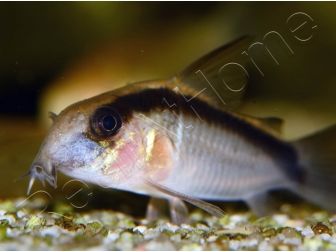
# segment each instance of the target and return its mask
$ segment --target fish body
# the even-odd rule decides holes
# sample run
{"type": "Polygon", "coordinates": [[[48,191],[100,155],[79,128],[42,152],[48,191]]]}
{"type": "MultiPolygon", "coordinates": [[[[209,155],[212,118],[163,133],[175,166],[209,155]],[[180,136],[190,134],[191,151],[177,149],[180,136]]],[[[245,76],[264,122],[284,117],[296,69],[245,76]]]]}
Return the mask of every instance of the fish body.
{"type": "Polygon", "coordinates": [[[183,95],[176,92],[168,85],[154,87],[124,96],[114,103],[132,104],[132,118],[144,127],[146,133],[144,134],[145,144],[151,143],[150,153],[143,156],[151,156],[146,159],[147,166],[155,162],[154,173],[160,170],[161,177],[155,176],[155,180],[159,179],[161,184],[193,197],[215,200],[237,200],[247,197],[252,193],[264,191],[271,188],[284,187],[289,184],[289,178],[300,172],[297,166],[295,154],[290,145],[252,125],[245,121],[243,116],[240,118],[231,113],[220,110],[208,105],[205,101],[198,99],[187,102],[188,95],[183,95]],[[151,108],[144,111],[143,106],[151,108]],[[289,156],[294,160],[288,161],[289,156]],[[133,104],[137,102],[140,106],[133,104]]]}
{"type": "MultiPolygon", "coordinates": [[[[307,146],[313,146],[317,138],[313,138],[309,141],[285,142],[279,136],[278,127],[281,121],[276,119],[262,119],[239,114],[219,105],[202,89],[193,87],[187,74],[169,79],[136,83],[74,104],[62,111],[56,118],[31,167],[32,182],[36,178],[56,185],[56,172],[61,171],[69,176],[106,187],[124,190],[169,200],[172,214],[176,220],[181,220],[180,212],[186,211],[182,201],[186,201],[202,208],[215,215],[222,215],[221,210],[205,201],[210,200],[224,201],[231,200],[245,200],[256,212],[263,213],[261,201],[267,206],[266,195],[269,190],[282,188],[289,189],[304,196],[315,202],[330,206],[323,203],[327,194],[323,193],[329,186],[323,189],[314,177],[318,173],[322,179],[331,171],[316,172],[310,169],[314,159],[302,158],[307,146]]],[[[307,156],[311,157],[317,148],[310,147],[307,156]]],[[[207,56],[199,62],[206,62],[211,65],[211,57],[207,56]]],[[[336,131],[332,128],[327,134],[334,137],[336,131]]],[[[215,52],[221,54],[221,50],[215,52]]]]}

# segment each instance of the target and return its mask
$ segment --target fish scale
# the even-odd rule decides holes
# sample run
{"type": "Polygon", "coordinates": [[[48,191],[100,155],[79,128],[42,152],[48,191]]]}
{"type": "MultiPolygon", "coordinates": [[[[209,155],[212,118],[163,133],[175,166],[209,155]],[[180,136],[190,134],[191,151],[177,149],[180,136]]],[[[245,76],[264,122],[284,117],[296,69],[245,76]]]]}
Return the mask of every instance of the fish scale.
{"type": "MultiPolygon", "coordinates": [[[[242,137],[237,134],[231,134],[218,126],[212,125],[210,127],[201,123],[201,121],[185,117],[186,122],[184,124],[193,124],[193,131],[184,130],[180,148],[175,150],[179,158],[174,166],[171,176],[164,184],[186,194],[207,199],[216,199],[220,200],[231,199],[240,199],[242,196],[247,195],[252,191],[257,191],[261,188],[278,186],[280,187],[284,180],[284,175],[281,170],[277,165],[265,152],[249,143],[242,137]]],[[[178,127],[172,120],[170,130],[173,131],[178,127]]]]}

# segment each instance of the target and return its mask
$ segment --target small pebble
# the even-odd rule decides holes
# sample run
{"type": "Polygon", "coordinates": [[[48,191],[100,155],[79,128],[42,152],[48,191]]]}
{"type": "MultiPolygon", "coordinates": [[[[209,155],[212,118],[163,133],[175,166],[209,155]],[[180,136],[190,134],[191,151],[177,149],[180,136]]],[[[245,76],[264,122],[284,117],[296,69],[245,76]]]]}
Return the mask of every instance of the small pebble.
{"type": "Polygon", "coordinates": [[[133,228],[133,232],[137,232],[141,234],[143,234],[147,229],[147,227],[145,226],[137,226],[133,228]]]}
{"type": "Polygon", "coordinates": [[[148,240],[151,239],[155,238],[160,235],[160,232],[158,230],[151,228],[146,230],[145,229],[144,235],[144,239],[148,240]]]}
{"type": "Polygon", "coordinates": [[[315,251],[320,250],[323,246],[323,241],[320,239],[316,237],[313,237],[309,239],[305,238],[304,241],[304,245],[303,243],[305,250],[315,251]]]}
{"type": "Polygon", "coordinates": [[[20,210],[16,213],[16,214],[18,218],[22,218],[27,215],[26,214],[24,211],[20,210]]]}
{"type": "Polygon", "coordinates": [[[216,241],[218,237],[216,235],[212,235],[207,238],[207,242],[210,242],[211,243],[216,241]]]}
{"type": "Polygon", "coordinates": [[[166,239],[156,239],[148,242],[144,246],[144,250],[151,251],[160,250],[171,251],[176,250],[175,245],[174,247],[173,243],[166,239]]]}
{"type": "Polygon", "coordinates": [[[189,226],[191,225],[186,224],[182,224],[181,227],[182,228],[186,230],[191,231],[193,230],[193,227],[189,226]]]}
{"type": "Polygon", "coordinates": [[[179,230],[179,226],[172,224],[168,222],[169,223],[167,223],[160,225],[159,230],[160,228],[160,232],[167,231],[174,233],[178,230],[179,230]]]}
{"type": "Polygon", "coordinates": [[[120,236],[120,234],[118,233],[114,233],[116,232],[109,231],[107,235],[104,240],[104,243],[108,243],[115,242],[120,236]]]}
{"type": "Polygon", "coordinates": [[[283,214],[277,214],[273,216],[274,221],[279,225],[285,225],[285,224],[288,220],[288,216],[283,214]]]}
{"type": "Polygon", "coordinates": [[[310,229],[312,228],[308,226],[301,230],[302,235],[309,238],[314,236],[314,233],[312,229],[310,229]]]}
{"type": "Polygon", "coordinates": [[[209,227],[203,224],[197,224],[196,227],[196,229],[204,231],[209,231],[209,227]]]}
{"type": "Polygon", "coordinates": [[[40,232],[41,236],[50,236],[54,238],[55,238],[59,237],[62,233],[62,229],[60,227],[56,226],[51,226],[53,227],[47,227],[41,230],[40,232]]]}
{"type": "Polygon", "coordinates": [[[181,235],[179,234],[175,234],[171,236],[170,239],[175,242],[177,243],[181,242],[181,235]]]}
{"type": "Polygon", "coordinates": [[[330,235],[332,234],[330,229],[329,228],[329,227],[324,224],[320,222],[318,223],[312,227],[312,229],[315,234],[321,234],[326,233],[330,235]]]}
{"type": "Polygon", "coordinates": [[[45,219],[36,215],[32,215],[34,216],[31,216],[29,220],[26,223],[26,228],[31,229],[40,228],[45,225],[46,221],[45,219]]]}
{"type": "Polygon", "coordinates": [[[258,250],[263,251],[270,251],[274,250],[274,247],[267,241],[265,240],[261,242],[260,243],[258,246],[258,250]]]}
{"type": "Polygon", "coordinates": [[[13,215],[9,214],[5,215],[0,217],[0,221],[3,220],[9,221],[8,222],[9,225],[13,225],[16,221],[15,217],[13,215]]]}
{"type": "Polygon", "coordinates": [[[202,246],[198,245],[200,244],[194,243],[189,243],[191,244],[186,244],[182,246],[180,250],[185,251],[198,251],[202,250],[202,246]]]}
{"type": "Polygon", "coordinates": [[[327,241],[329,241],[331,238],[330,234],[326,233],[322,233],[320,236],[322,240],[327,241]]]}

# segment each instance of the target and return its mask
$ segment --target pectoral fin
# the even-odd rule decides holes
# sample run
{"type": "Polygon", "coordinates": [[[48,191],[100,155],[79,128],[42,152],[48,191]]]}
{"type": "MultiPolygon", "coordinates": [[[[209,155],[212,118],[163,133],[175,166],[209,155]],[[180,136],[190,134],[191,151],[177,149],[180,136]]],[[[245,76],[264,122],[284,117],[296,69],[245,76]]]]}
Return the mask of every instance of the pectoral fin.
{"type": "Polygon", "coordinates": [[[222,217],[224,214],[223,210],[216,206],[204,201],[189,196],[182,193],[177,192],[169,188],[159,184],[151,180],[146,180],[146,183],[150,186],[159,191],[174,198],[174,197],[187,202],[195,206],[200,208],[214,216],[218,217],[222,217]]]}

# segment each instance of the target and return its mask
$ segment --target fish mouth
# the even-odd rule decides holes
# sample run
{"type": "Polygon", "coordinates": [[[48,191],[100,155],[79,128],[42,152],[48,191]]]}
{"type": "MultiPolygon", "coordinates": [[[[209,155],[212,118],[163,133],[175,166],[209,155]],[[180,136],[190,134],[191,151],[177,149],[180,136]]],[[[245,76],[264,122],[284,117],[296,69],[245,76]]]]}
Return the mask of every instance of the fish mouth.
{"type": "Polygon", "coordinates": [[[30,168],[29,173],[30,179],[27,191],[27,195],[29,195],[35,181],[37,178],[45,187],[45,182],[46,182],[50,185],[55,188],[57,188],[57,176],[56,169],[53,165],[43,166],[42,164],[38,163],[33,163],[30,168]]]}

